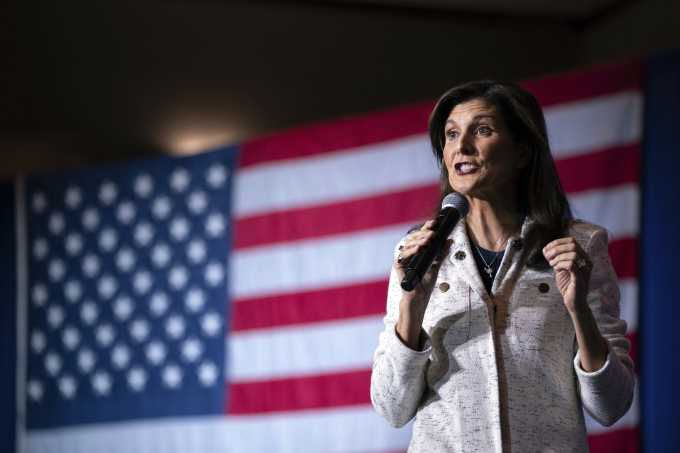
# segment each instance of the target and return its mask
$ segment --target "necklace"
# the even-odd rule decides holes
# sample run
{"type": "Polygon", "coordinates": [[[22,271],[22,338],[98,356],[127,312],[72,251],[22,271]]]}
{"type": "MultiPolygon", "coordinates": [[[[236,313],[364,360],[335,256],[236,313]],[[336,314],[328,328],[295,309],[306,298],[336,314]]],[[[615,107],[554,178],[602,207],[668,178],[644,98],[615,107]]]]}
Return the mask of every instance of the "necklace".
{"type": "Polygon", "coordinates": [[[495,253],[494,257],[490,263],[487,263],[478,246],[474,241],[472,241],[476,248],[480,257],[481,257],[485,265],[484,271],[488,274],[490,278],[493,277],[494,272],[492,267],[491,267],[499,255],[501,251],[501,250],[495,252],[495,253]]]}

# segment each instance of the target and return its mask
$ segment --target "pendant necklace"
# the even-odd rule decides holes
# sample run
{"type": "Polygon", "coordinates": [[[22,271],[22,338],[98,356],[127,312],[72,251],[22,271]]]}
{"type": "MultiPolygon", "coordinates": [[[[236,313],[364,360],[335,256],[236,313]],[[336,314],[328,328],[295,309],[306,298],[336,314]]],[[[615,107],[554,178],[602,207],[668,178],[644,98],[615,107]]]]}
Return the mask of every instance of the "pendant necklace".
{"type": "Polygon", "coordinates": [[[470,238],[470,239],[477,250],[478,253],[485,265],[484,270],[489,276],[489,278],[492,278],[494,273],[493,269],[491,267],[499,255],[501,251],[501,250],[496,251],[494,256],[491,262],[487,263],[478,246],[474,240],[473,241],[472,235],[469,234],[470,238]]]}

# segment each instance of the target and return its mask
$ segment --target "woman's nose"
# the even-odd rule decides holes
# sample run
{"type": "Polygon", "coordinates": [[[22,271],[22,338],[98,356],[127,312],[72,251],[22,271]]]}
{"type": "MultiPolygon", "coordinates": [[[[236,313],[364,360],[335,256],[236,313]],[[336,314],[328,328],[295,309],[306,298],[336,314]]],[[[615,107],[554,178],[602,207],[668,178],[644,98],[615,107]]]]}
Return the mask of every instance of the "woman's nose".
{"type": "Polygon", "coordinates": [[[456,145],[456,153],[463,155],[469,155],[474,153],[474,148],[471,142],[472,138],[470,134],[466,133],[462,133],[458,138],[456,145]]]}

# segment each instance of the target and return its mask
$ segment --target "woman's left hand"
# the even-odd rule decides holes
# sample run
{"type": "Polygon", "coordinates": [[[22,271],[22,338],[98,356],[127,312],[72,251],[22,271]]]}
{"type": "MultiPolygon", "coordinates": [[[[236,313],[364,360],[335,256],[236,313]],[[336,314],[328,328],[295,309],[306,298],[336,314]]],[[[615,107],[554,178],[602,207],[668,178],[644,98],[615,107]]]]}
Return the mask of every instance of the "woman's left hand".
{"type": "Polygon", "coordinates": [[[555,276],[558,289],[562,295],[567,309],[572,314],[587,307],[587,296],[589,281],[593,265],[588,255],[572,237],[565,237],[553,241],[543,248],[543,254],[555,271],[555,276]]]}

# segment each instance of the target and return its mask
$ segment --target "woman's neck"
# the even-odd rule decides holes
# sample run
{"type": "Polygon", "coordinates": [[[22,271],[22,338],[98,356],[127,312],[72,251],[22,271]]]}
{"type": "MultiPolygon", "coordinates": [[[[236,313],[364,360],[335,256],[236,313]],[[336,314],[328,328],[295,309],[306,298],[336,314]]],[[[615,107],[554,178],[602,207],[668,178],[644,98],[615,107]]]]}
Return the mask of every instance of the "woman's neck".
{"type": "Polygon", "coordinates": [[[466,221],[471,239],[480,247],[489,250],[498,251],[504,249],[507,243],[507,239],[514,235],[520,228],[523,219],[515,207],[514,203],[492,203],[488,201],[472,198],[468,200],[470,203],[470,209],[466,221]]]}

